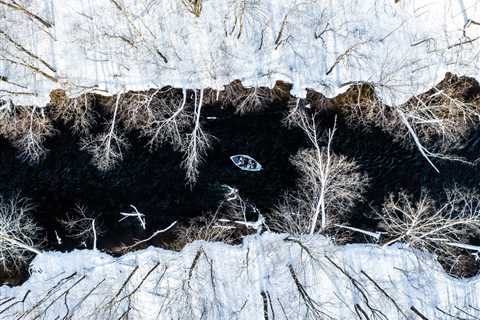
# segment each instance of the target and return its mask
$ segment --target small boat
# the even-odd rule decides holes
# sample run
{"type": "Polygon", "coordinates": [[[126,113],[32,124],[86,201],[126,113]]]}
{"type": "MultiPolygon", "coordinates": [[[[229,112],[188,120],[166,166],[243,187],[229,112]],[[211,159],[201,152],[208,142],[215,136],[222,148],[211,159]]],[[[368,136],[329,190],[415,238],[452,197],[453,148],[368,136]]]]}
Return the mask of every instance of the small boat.
{"type": "Polygon", "coordinates": [[[243,155],[239,154],[241,155],[235,155],[230,157],[231,161],[239,168],[242,170],[247,171],[258,171],[262,170],[262,167],[260,163],[259,163],[253,158],[247,155],[243,155]]]}

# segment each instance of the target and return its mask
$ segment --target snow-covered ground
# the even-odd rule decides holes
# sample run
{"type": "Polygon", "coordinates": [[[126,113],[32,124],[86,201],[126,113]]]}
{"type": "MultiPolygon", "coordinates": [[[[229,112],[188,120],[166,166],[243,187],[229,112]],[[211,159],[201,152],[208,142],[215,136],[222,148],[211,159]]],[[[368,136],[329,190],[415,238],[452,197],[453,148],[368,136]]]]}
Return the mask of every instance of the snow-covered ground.
{"type": "Polygon", "coordinates": [[[421,319],[420,313],[427,319],[473,319],[480,316],[480,278],[461,280],[449,277],[432,257],[403,247],[382,248],[375,245],[356,245],[336,246],[320,236],[295,239],[279,234],[265,233],[246,237],[242,245],[230,246],[220,243],[194,242],[178,253],[152,247],[117,258],[90,250],[74,251],[70,253],[48,252],[36,257],[31,266],[31,278],[21,286],[12,288],[0,287],[0,319],[257,319],[275,319],[421,319]]]}
{"type": "MultiPolygon", "coordinates": [[[[477,78],[480,70],[480,0],[349,0],[204,0],[199,18],[187,11],[180,0],[0,0],[0,98],[19,104],[46,105],[51,89],[62,88],[72,96],[88,90],[111,94],[131,90],[141,90],[168,85],[185,88],[221,88],[237,78],[247,86],[272,86],[277,79],[294,83],[293,94],[302,97],[305,88],[312,88],[331,97],[347,89],[348,85],[359,81],[373,83],[378,93],[387,103],[398,104],[431,87],[448,71],[477,78]]],[[[151,248],[115,258],[97,251],[85,250],[66,253],[46,252],[36,257],[31,266],[31,278],[19,287],[0,287],[0,319],[351,319],[459,319],[480,318],[480,278],[460,280],[449,277],[432,257],[406,248],[359,245],[336,246],[320,236],[294,240],[284,235],[265,233],[245,238],[242,245],[230,246],[220,243],[194,242],[179,253],[151,248]]]]}
{"type": "Polygon", "coordinates": [[[283,80],[294,84],[293,94],[302,96],[305,88],[312,88],[329,96],[336,95],[355,81],[371,82],[387,103],[401,103],[411,96],[430,88],[449,71],[466,76],[477,76],[480,70],[480,0],[325,0],[204,0],[199,18],[187,11],[181,0],[5,0],[0,2],[0,75],[5,81],[0,81],[0,97],[11,99],[16,103],[44,105],[52,88],[64,88],[72,95],[92,88],[112,94],[128,90],[137,90],[168,85],[186,88],[219,88],[235,79],[240,79],[247,86],[273,86],[276,80],[283,80]],[[24,5],[36,18],[12,7],[24,5]]]}

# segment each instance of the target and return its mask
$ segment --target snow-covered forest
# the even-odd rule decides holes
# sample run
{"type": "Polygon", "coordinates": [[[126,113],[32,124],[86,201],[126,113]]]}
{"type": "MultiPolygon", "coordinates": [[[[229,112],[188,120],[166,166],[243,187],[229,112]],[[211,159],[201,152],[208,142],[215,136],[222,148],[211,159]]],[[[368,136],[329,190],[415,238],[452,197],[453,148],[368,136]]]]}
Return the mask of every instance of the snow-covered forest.
{"type": "Polygon", "coordinates": [[[480,167],[480,83],[480,2],[473,0],[93,0],[0,0],[0,319],[469,319],[480,319],[480,167]]]}

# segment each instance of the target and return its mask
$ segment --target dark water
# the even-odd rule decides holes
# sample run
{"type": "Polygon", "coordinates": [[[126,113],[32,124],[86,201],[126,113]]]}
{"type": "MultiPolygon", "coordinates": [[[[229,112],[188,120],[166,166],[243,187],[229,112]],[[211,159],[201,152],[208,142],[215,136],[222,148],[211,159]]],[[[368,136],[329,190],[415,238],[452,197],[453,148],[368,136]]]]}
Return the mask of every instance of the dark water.
{"type": "MultiPolygon", "coordinates": [[[[184,185],[185,172],[180,166],[183,155],[166,145],[151,154],[144,146],[146,142],[133,131],[128,135],[132,146],[125,154],[124,160],[114,169],[106,173],[100,172],[90,164],[90,155],[78,149],[79,138],[71,134],[65,126],[57,123],[58,134],[47,140],[46,146],[50,150],[46,159],[36,166],[31,166],[18,160],[17,151],[4,140],[0,140],[0,194],[7,197],[19,191],[24,196],[31,198],[36,205],[35,218],[45,230],[48,241],[47,248],[65,250],[79,246],[78,242],[64,237],[65,231],[58,221],[79,204],[86,206],[88,210],[98,216],[105,228],[105,234],[100,237],[99,248],[115,246],[121,242],[130,243],[133,238],[145,238],[154,231],[165,227],[175,220],[186,221],[190,218],[214,210],[223,196],[221,185],[225,184],[238,188],[242,196],[252,201],[262,212],[273,208],[282,193],[295,187],[296,174],[289,162],[289,157],[308,144],[299,129],[288,129],[281,124],[287,107],[276,105],[260,113],[252,113],[241,116],[234,113],[232,109],[224,109],[218,106],[205,106],[203,124],[206,131],[216,137],[213,147],[209,152],[196,186],[191,190],[184,185]],[[240,171],[228,158],[235,154],[248,154],[262,164],[264,170],[257,172],[240,171]],[[130,211],[129,204],[135,205],[146,216],[148,230],[143,231],[135,220],[118,222],[120,212],[130,211]],[[56,244],[54,230],[65,240],[61,247],[56,244]]],[[[394,141],[392,137],[378,129],[368,131],[347,126],[340,116],[333,146],[333,150],[356,160],[372,180],[366,196],[367,201],[354,207],[351,221],[352,225],[364,228],[373,228],[376,222],[367,216],[374,209],[379,209],[388,193],[404,190],[418,197],[422,188],[429,190],[435,196],[441,197],[443,188],[456,183],[462,186],[479,187],[480,168],[455,162],[434,161],[440,170],[440,175],[432,169],[415,148],[407,148],[394,141]]],[[[472,135],[457,152],[471,161],[480,156],[480,129],[472,135]]],[[[326,128],[332,121],[333,113],[322,115],[326,128]]]]}
{"type": "MultiPolygon", "coordinates": [[[[404,191],[416,197],[420,195],[422,190],[429,192],[433,199],[441,202],[444,198],[444,189],[455,185],[470,188],[480,188],[480,165],[471,165],[460,162],[435,159],[432,160],[441,173],[436,172],[421,155],[415,147],[412,140],[412,147],[409,148],[397,142],[390,136],[376,127],[370,131],[353,129],[341,123],[337,133],[333,147],[336,152],[347,155],[357,161],[370,178],[371,182],[366,195],[367,201],[358,205],[353,211],[351,223],[359,227],[366,228],[375,227],[376,222],[368,218],[368,214],[374,210],[380,210],[385,197],[390,193],[404,191]]],[[[480,155],[480,130],[472,130],[470,135],[456,150],[452,150],[452,154],[463,157],[470,162],[474,162],[480,155]]],[[[478,243],[478,239],[472,239],[473,242],[478,243]]]]}
{"type": "Polygon", "coordinates": [[[79,150],[79,138],[71,134],[65,126],[57,123],[58,134],[47,140],[48,157],[37,165],[31,166],[18,160],[16,150],[5,141],[0,141],[0,194],[7,197],[19,192],[36,204],[35,218],[45,230],[48,240],[47,248],[64,250],[78,247],[78,241],[64,238],[65,231],[59,221],[78,204],[86,206],[91,213],[98,214],[106,233],[101,236],[98,244],[100,248],[115,246],[122,242],[129,244],[136,238],[145,238],[158,229],[163,229],[175,220],[185,221],[206,212],[214,210],[223,196],[221,185],[225,184],[238,188],[242,196],[252,201],[263,211],[274,206],[276,198],[286,190],[294,187],[296,175],[288,160],[304,143],[303,134],[298,130],[289,130],[280,125],[285,109],[273,106],[263,113],[238,116],[230,109],[205,106],[203,124],[205,130],[216,137],[201,171],[197,185],[191,190],[185,187],[185,171],[179,166],[184,156],[167,145],[152,153],[144,147],[145,141],[135,132],[128,134],[132,147],[124,154],[124,160],[114,169],[104,174],[90,164],[90,154],[79,150]],[[228,157],[235,154],[247,154],[253,156],[265,169],[259,172],[247,172],[239,170],[228,157]],[[119,212],[131,212],[130,203],[146,214],[147,230],[141,229],[135,219],[118,222],[121,217],[119,212]],[[64,239],[63,244],[58,247],[55,237],[55,231],[64,239]],[[209,121],[207,117],[217,117],[209,121]]]}

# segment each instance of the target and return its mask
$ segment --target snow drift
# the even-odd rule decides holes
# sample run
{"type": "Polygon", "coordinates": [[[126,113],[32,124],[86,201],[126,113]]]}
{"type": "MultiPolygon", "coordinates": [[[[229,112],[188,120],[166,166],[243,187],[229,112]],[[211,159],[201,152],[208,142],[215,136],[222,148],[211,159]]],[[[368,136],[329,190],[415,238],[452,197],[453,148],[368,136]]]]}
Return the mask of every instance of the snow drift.
{"type": "Polygon", "coordinates": [[[294,239],[284,234],[265,233],[246,237],[240,246],[229,246],[222,243],[194,242],[179,252],[168,251],[152,247],[117,258],[91,250],[74,251],[69,253],[50,252],[39,255],[31,265],[31,278],[21,286],[10,288],[0,287],[0,319],[256,319],[420,319],[469,319],[480,316],[480,278],[461,280],[448,276],[431,256],[401,246],[384,248],[373,245],[357,245],[335,246],[325,237],[317,236],[294,239]]]}

